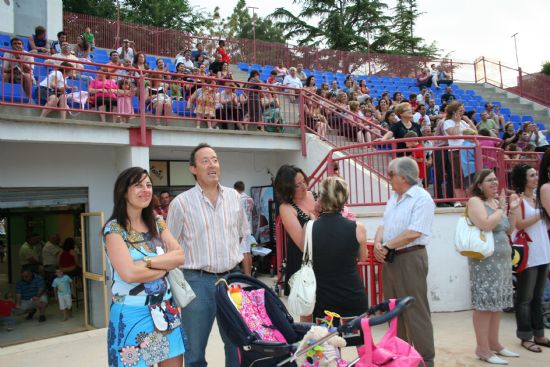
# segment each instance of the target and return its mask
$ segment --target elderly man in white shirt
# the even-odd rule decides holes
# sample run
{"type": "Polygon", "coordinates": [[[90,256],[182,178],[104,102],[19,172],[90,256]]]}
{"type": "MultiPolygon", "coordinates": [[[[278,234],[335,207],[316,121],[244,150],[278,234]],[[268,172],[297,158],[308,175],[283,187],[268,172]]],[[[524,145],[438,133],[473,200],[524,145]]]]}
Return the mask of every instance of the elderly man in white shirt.
{"type": "Polygon", "coordinates": [[[407,296],[415,296],[416,302],[399,317],[398,330],[398,337],[413,345],[422,356],[427,367],[433,367],[435,354],[433,331],[427,294],[428,258],[426,248],[429,243],[431,235],[431,229],[434,217],[435,205],[428,192],[419,185],[419,171],[417,163],[409,157],[400,157],[391,161],[388,168],[388,172],[394,192],[387,204],[382,222],[376,232],[374,243],[374,254],[377,260],[383,263],[383,279],[384,297],[389,298],[401,298],[407,296]]]}
{"type": "Polygon", "coordinates": [[[283,85],[286,86],[294,88],[301,88],[304,86],[303,85],[297,74],[297,70],[294,66],[289,69],[289,74],[286,75],[283,80],[283,85]]]}

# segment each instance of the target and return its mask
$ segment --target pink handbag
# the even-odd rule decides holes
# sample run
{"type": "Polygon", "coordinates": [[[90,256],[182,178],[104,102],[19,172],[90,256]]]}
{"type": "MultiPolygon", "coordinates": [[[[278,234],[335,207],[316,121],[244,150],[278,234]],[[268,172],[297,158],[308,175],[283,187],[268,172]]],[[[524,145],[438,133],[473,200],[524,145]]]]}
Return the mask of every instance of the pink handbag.
{"type": "MultiPolygon", "coordinates": [[[[358,349],[360,359],[356,366],[359,367],[375,367],[379,366],[390,367],[417,367],[420,363],[424,364],[422,357],[413,347],[401,339],[397,337],[397,325],[398,319],[397,317],[390,321],[390,326],[386,334],[382,337],[376,346],[373,341],[371,330],[368,319],[363,317],[361,324],[364,336],[364,345],[358,349]]],[[[393,298],[390,302],[390,310],[394,310],[396,301],[393,298]]]]}

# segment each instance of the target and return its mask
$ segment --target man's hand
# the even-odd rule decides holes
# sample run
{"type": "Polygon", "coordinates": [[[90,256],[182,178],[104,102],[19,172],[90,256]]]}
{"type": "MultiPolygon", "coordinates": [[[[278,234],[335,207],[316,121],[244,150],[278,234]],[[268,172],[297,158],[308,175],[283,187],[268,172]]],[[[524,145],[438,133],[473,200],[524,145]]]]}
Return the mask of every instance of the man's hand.
{"type": "Polygon", "coordinates": [[[381,245],[383,244],[379,242],[375,242],[374,247],[374,255],[377,261],[378,261],[381,263],[385,263],[385,258],[388,252],[388,250],[381,245]]]}

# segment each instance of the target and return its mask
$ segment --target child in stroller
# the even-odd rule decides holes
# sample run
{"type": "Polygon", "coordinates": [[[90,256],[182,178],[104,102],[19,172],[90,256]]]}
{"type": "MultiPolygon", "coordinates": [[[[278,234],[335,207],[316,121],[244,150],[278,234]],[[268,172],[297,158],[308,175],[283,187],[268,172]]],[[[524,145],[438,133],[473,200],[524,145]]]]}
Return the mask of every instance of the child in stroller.
{"type": "MultiPolygon", "coordinates": [[[[217,310],[217,319],[220,327],[225,329],[232,341],[239,349],[241,367],[296,366],[295,354],[302,339],[314,324],[295,323],[282,302],[270,288],[257,279],[241,274],[231,274],[218,282],[216,294],[217,310]],[[254,308],[255,316],[250,318],[250,307],[254,308]]],[[[377,312],[387,312],[383,315],[368,320],[370,325],[376,325],[384,323],[397,316],[413,299],[407,298],[397,303],[397,307],[390,312],[388,301],[370,308],[365,314],[353,321],[339,327],[329,335],[327,339],[335,335],[345,335],[361,329],[361,319],[377,312]]],[[[312,345],[304,350],[300,350],[298,354],[305,353],[312,345]]],[[[361,344],[348,343],[348,346],[357,346],[361,344]]],[[[318,340],[322,342],[327,340],[318,340]]]]}

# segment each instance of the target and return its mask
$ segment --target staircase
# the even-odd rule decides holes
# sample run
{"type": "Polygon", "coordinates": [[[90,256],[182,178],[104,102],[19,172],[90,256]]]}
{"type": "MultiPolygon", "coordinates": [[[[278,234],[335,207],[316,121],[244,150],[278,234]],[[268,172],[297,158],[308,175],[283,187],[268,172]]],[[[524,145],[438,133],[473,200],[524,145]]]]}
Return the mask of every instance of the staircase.
{"type": "Polygon", "coordinates": [[[509,108],[513,114],[521,116],[532,116],[534,122],[542,122],[546,128],[550,130],[550,109],[546,108],[533,102],[526,103],[520,100],[520,97],[490,85],[482,83],[477,84],[465,83],[456,83],[461,89],[468,90],[473,90],[477,94],[483,97],[484,100],[489,101],[497,101],[501,103],[503,107],[509,108]],[[535,106],[540,107],[538,110],[535,106]]]}

